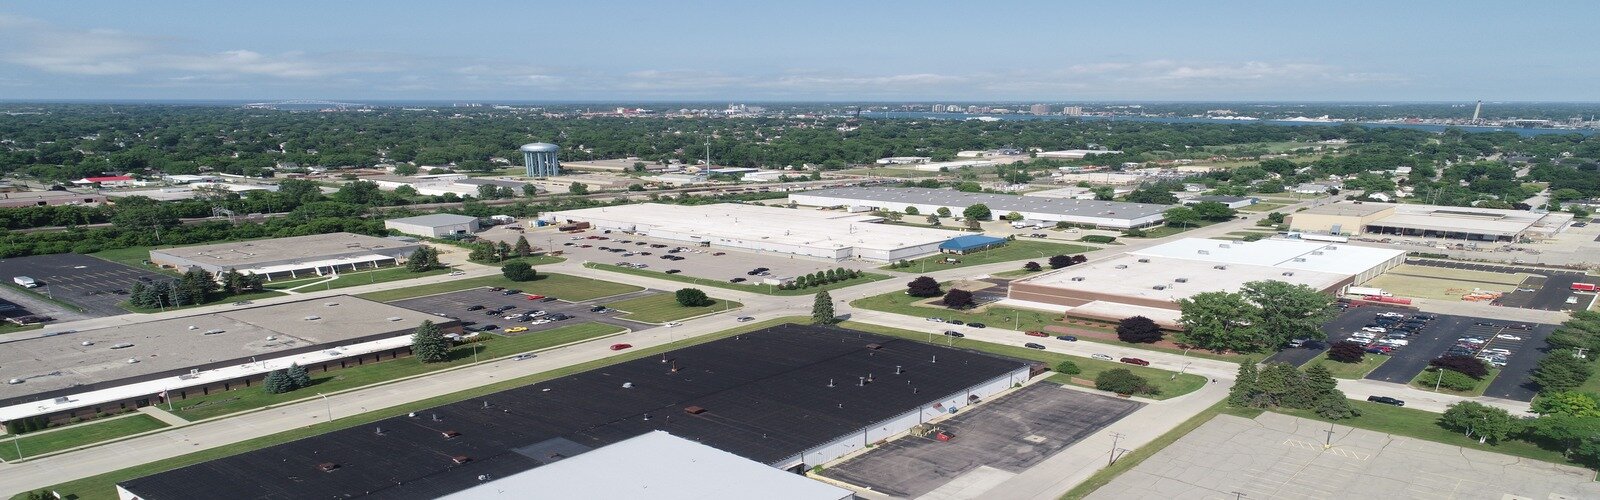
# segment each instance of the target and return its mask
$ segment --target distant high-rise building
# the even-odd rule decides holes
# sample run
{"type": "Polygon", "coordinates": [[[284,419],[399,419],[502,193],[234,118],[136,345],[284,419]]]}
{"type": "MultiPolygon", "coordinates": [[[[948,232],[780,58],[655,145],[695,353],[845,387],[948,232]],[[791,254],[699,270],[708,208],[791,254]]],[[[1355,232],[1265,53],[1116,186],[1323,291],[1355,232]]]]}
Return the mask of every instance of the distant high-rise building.
{"type": "Polygon", "coordinates": [[[559,147],[553,144],[545,143],[531,143],[521,146],[520,151],[523,153],[527,177],[549,177],[561,175],[558,157],[559,147]]]}
{"type": "Polygon", "coordinates": [[[1050,107],[1045,104],[1035,104],[1030,107],[1030,112],[1034,115],[1045,115],[1050,113],[1050,107]]]}
{"type": "Polygon", "coordinates": [[[1472,118],[1472,123],[1479,123],[1481,114],[1482,100],[1477,100],[1476,104],[1472,118]]]}
{"type": "Polygon", "coordinates": [[[972,114],[980,113],[981,112],[979,107],[975,105],[970,105],[966,108],[966,112],[972,114]]]}
{"type": "Polygon", "coordinates": [[[1068,106],[1063,109],[1063,114],[1069,116],[1083,116],[1083,109],[1078,106],[1068,106]]]}

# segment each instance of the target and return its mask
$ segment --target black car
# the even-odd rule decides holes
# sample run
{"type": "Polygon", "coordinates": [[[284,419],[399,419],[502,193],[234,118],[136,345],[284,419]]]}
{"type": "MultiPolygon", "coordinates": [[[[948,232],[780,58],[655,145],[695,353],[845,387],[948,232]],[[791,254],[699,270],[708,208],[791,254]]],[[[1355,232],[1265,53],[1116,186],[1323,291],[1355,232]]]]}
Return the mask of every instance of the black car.
{"type": "Polygon", "coordinates": [[[503,287],[493,286],[495,287],[490,287],[489,290],[494,291],[500,291],[504,290],[504,287],[503,287]]]}
{"type": "Polygon", "coordinates": [[[667,274],[676,274],[681,272],[681,270],[675,269],[671,269],[664,272],[667,274]]]}
{"type": "Polygon", "coordinates": [[[748,281],[746,278],[742,278],[737,277],[729,279],[730,283],[740,283],[748,281]]]}
{"type": "Polygon", "coordinates": [[[653,255],[653,253],[648,251],[640,251],[636,254],[642,256],[646,256],[653,255]]]}
{"type": "Polygon", "coordinates": [[[943,333],[947,336],[960,338],[965,336],[963,333],[952,330],[948,330],[943,333]]]}
{"type": "Polygon", "coordinates": [[[467,310],[472,311],[481,310],[485,308],[485,306],[479,305],[474,305],[467,307],[467,310]]]}
{"type": "Polygon", "coordinates": [[[602,312],[608,309],[604,306],[594,306],[589,309],[589,312],[602,312]]]}
{"type": "Polygon", "coordinates": [[[1384,396],[1370,396],[1366,399],[1370,402],[1385,404],[1401,407],[1405,405],[1404,401],[1395,398],[1384,396]]]}
{"type": "Polygon", "coordinates": [[[550,302],[558,300],[557,298],[553,297],[548,297],[548,296],[538,300],[541,302],[550,302]]]}
{"type": "Polygon", "coordinates": [[[1023,345],[1028,348],[1043,350],[1047,348],[1044,345],[1036,343],[1029,343],[1023,345]]]}
{"type": "Polygon", "coordinates": [[[493,310],[488,310],[484,311],[484,315],[489,316],[494,316],[498,315],[501,311],[496,309],[491,309],[493,310]]]}
{"type": "Polygon", "coordinates": [[[479,328],[482,331],[491,331],[496,330],[499,328],[497,325],[489,324],[490,325],[485,325],[479,328]]]}
{"type": "Polygon", "coordinates": [[[978,323],[974,322],[975,323],[970,323],[966,325],[973,328],[984,328],[987,326],[986,325],[982,323],[978,323]]]}
{"type": "Polygon", "coordinates": [[[572,317],[563,313],[557,313],[546,316],[550,319],[554,321],[559,321],[566,320],[572,317]]]}
{"type": "Polygon", "coordinates": [[[770,268],[763,267],[759,267],[754,269],[755,271],[760,272],[770,271],[770,268]]]}
{"type": "Polygon", "coordinates": [[[964,322],[960,320],[956,320],[952,319],[953,320],[947,320],[946,322],[947,324],[958,325],[962,325],[966,324],[964,322]]]}

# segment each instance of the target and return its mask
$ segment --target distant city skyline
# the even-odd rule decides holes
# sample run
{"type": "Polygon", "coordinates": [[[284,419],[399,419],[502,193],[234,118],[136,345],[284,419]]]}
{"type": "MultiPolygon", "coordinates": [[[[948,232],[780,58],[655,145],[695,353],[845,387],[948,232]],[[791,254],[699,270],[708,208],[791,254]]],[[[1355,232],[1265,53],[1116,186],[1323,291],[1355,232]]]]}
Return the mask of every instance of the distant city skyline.
{"type": "Polygon", "coordinates": [[[1171,101],[1600,101],[1600,51],[1592,50],[1592,19],[1600,19],[1600,2],[1503,3],[1482,1],[1353,2],[1284,5],[1234,1],[1105,3],[1053,2],[653,2],[631,1],[531,4],[523,2],[347,2],[189,3],[80,1],[0,4],[0,99],[264,99],[599,101],[881,101],[1016,102],[1171,101]]]}

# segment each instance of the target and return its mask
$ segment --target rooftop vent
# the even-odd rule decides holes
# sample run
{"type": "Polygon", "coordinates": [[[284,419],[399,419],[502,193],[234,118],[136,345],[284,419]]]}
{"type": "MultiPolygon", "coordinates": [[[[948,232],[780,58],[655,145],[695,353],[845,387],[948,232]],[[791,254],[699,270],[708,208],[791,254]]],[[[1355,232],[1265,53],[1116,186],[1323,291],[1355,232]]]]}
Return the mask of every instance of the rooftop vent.
{"type": "Polygon", "coordinates": [[[1142,263],[1149,263],[1151,259],[1145,258],[1141,258],[1137,260],[1137,262],[1142,263]]]}
{"type": "Polygon", "coordinates": [[[1221,270],[1226,270],[1228,266],[1224,265],[1216,265],[1212,267],[1214,268],[1212,269],[1221,270]]]}
{"type": "Polygon", "coordinates": [[[1226,249],[1231,247],[1232,246],[1226,243],[1222,243],[1217,246],[1220,248],[1226,249]]]}
{"type": "Polygon", "coordinates": [[[225,332],[225,330],[219,329],[212,329],[204,332],[203,335],[215,335],[220,334],[225,332]]]}
{"type": "Polygon", "coordinates": [[[1211,253],[1207,250],[1197,250],[1197,253],[1201,255],[1208,255],[1211,253]]]}
{"type": "Polygon", "coordinates": [[[1311,253],[1310,251],[1310,255],[1316,256],[1323,255],[1323,252],[1319,251],[1312,251],[1311,253]]]}
{"type": "Polygon", "coordinates": [[[456,464],[464,464],[473,460],[469,456],[461,455],[456,456],[452,457],[452,461],[456,464]]]}
{"type": "Polygon", "coordinates": [[[324,472],[332,472],[340,468],[339,464],[331,462],[317,464],[316,468],[324,472]]]}
{"type": "Polygon", "coordinates": [[[323,304],[326,307],[330,307],[337,306],[340,304],[337,302],[328,302],[323,304]]]}
{"type": "Polygon", "coordinates": [[[1126,269],[1128,266],[1124,264],[1121,264],[1114,266],[1116,269],[1126,269]]]}
{"type": "Polygon", "coordinates": [[[1076,276],[1071,278],[1071,281],[1075,281],[1080,282],[1085,280],[1085,277],[1081,276],[1076,276]]]}
{"type": "Polygon", "coordinates": [[[459,432],[452,430],[441,431],[442,436],[446,439],[452,439],[459,436],[460,434],[459,432]]]}
{"type": "Polygon", "coordinates": [[[8,384],[16,385],[14,384],[20,384],[24,382],[24,380],[19,378],[12,378],[7,381],[8,384]]]}
{"type": "Polygon", "coordinates": [[[304,320],[310,321],[321,320],[320,316],[312,315],[304,317],[304,320]]]}
{"type": "Polygon", "coordinates": [[[698,406],[689,406],[684,408],[685,413],[693,415],[698,415],[703,413],[707,410],[702,407],[698,406]]]}
{"type": "Polygon", "coordinates": [[[1174,281],[1178,283],[1187,283],[1189,278],[1185,278],[1181,277],[1180,278],[1176,278],[1174,281]]]}
{"type": "Polygon", "coordinates": [[[1293,262],[1305,262],[1308,260],[1304,258],[1295,258],[1294,257],[1293,262]]]}
{"type": "Polygon", "coordinates": [[[1155,290],[1164,290],[1168,287],[1164,285],[1157,285],[1152,287],[1155,290]]]}
{"type": "Polygon", "coordinates": [[[1282,276],[1292,276],[1295,274],[1291,271],[1287,271],[1282,273],[1282,276]]]}
{"type": "Polygon", "coordinates": [[[387,320],[392,322],[396,321],[400,321],[404,320],[400,317],[388,317],[387,320]]]}

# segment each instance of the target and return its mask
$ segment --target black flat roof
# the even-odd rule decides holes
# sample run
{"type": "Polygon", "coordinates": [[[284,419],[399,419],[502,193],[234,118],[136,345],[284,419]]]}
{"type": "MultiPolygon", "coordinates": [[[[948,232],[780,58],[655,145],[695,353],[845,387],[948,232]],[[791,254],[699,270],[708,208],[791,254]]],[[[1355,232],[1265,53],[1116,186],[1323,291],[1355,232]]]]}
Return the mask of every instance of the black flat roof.
{"type": "Polygon", "coordinates": [[[770,328],[426,410],[308,438],[119,483],[123,488],[145,499],[191,498],[197,491],[216,498],[263,499],[337,498],[379,495],[385,498],[433,498],[476,485],[480,474],[499,479],[589,449],[607,445],[660,429],[763,463],[778,462],[871,425],[1024,367],[1025,362],[839,328],[790,324],[770,328]],[[339,466],[329,473],[319,469],[320,463],[339,466]],[[871,374],[873,382],[860,387],[859,378],[871,374]],[[684,410],[693,406],[705,409],[697,415],[684,410]],[[459,464],[452,458],[461,456],[471,459],[459,464]]]}

